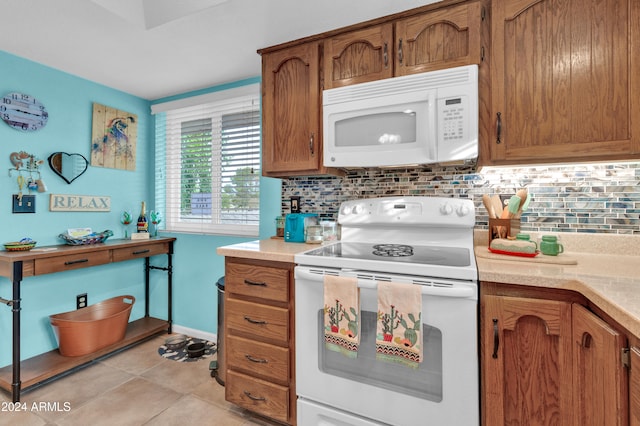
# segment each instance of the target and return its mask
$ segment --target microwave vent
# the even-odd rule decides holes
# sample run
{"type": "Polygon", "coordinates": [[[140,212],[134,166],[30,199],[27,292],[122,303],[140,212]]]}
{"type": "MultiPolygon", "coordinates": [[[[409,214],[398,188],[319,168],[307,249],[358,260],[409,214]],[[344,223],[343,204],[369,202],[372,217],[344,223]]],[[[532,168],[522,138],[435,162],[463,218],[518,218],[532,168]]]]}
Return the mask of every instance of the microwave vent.
{"type": "Polygon", "coordinates": [[[344,102],[366,99],[388,95],[394,95],[412,92],[419,90],[437,89],[449,86],[462,85],[472,82],[477,82],[478,76],[478,70],[477,65],[470,65],[461,67],[391,78],[332,89],[325,90],[323,93],[323,101],[324,105],[329,105],[344,102]]]}

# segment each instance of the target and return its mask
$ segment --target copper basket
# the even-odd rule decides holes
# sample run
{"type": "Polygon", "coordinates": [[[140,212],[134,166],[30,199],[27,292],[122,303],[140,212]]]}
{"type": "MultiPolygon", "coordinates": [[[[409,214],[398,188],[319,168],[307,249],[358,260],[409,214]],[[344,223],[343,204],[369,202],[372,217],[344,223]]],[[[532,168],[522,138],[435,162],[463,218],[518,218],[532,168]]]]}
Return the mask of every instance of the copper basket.
{"type": "Polygon", "coordinates": [[[135,300],[134,296],[127,295],[111,298],[84,308],[49,316],[50,322],[58,339],[60,355],[74,357],[88,354],[118,342],[124,339],[129,318],[135,300]]]}

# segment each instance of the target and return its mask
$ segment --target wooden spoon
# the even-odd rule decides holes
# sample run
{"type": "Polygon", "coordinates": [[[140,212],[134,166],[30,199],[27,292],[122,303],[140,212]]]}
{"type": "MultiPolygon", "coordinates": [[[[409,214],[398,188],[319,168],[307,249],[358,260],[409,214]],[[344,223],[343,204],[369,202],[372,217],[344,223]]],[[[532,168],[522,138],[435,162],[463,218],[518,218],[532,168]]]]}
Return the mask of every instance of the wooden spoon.
{"type": "Polygon", "coordinates": [[[483,194],[482,197],[483,204],[487,211],[490,218],[495,218],[495,213],[491,200],[490,196],[487,194],[483,194]]]}
{"type": "Polygon", "coordinates": [[[501,218],[504,208],[503,204],[499,196],[500,195],[495,194],[491,197],[491,201],[493,206],[494,214],[494,218],[501,218]]]}

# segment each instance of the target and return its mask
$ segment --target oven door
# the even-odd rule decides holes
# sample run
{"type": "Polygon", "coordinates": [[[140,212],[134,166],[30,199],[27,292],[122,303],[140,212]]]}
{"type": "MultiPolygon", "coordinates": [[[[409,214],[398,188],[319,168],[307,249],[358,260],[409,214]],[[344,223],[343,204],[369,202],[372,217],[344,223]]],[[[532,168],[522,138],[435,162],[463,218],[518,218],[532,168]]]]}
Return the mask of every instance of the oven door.
{"type": "Polygon", "coordinates": [[[478,355],[477,340],[477,282],[444,280],[360,271],[300,266],[295,268],[296,334],[296,386],[298,397],[298,424],[353,425],[362,423],[342,421],[333,423],[327,419],[335,418],[342,411],[366,421],[397,425],[416,425],[416,419],[425,419],[430,424],[479,425],[478,355]],[[398,364],[376,360],[375,342],[377,311],[377,281],[412,282],[422,286],[422,301],[423,361],[417,369],[398,364]],[[323,288],[324,275],[357,276],[360,289],[361,313],[361,337],[357,358],[352,358],[324,348],[323,288]],[[307,400],[313,402],[314,411],[323,406],[326,412],[313,418],[323,418],[321,423],[309,423],[307,400]]]}

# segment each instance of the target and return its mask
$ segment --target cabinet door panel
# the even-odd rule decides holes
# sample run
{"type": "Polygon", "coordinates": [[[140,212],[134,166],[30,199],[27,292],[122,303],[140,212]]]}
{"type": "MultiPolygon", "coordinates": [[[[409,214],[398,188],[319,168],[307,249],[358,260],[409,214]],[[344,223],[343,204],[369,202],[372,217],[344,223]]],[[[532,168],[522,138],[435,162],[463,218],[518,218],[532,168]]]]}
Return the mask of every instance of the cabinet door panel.
{"type": "Polygon", "coordinates": [[[234,336],[229,336],[226,341],[227,345],[228,364],[229,368],[240,370],[248,374],[265,378],[271,380],[278,381],[282,384],[287,385],[290,376],[289,371],[289,349],[263,343],[253,340],[246,339],[234,336]]]}
{"type": "Polygon", "coordinates": [[[289,325],[288,321],[289,313],[287,309],[250,302],[239,300],[229,297],[225,297],[225,319],[227,322],[226,327],[234,333],[242,334],[250,338],[255,338],[258,340],[268,340],[284,346],[288,346],[289,329],[289,325]]]}
{"type": "Polygon", "coordinates": [[[631,363],[629,392],[630,398],[630,426],[640,426],[640,348],[636,347],[632,347],[630,350],[630,365],[631,363]]]}
{"type": "Polygon", "coordinates": [[[81,253],[47,258],[35,259],[34,264],[34,275],[38,275],[83,268],[110,263],[111,261],[110,253],[105,250],[102,251],[81,253]]]}
{"type": "Polygon", "coordinates": [[[226,292],[247,296],[282,302],[288,302],[289,298],[289,271],[285,269],[232,262],[226,262],[225,267],[226,277],[225,286],[226,292]]]}
{"type": "Polygon", "coordinates": [[[574,426],[622,425],[627,424],[625,397],[627,393],[626,378],[626,372],[622,364],[621,353],[626,340],[618,333],[584,307],[573,303],[572,312],[572,325],[574,356],[573,370],[574,407],[575,411],[574,420],[574,426]]]}
{"type": "Polygon", "coordinates": [[[396,62],[396,75],[407,75],[439,69],[481,63],[481,25],[482,5],[479,1],[471,3],[455,6],[400,20],[396,25],[396,53],[394,57],[396,62]]]}
{"type": "Polygon", "coordinates": [[[530,425],[571,424],[571,372],[571,304],[564,302],[510,297],[484,296],[482,303],[482,339],[483,399],[483,425],[522,424],[524,418],[530,425]]]}
{"type": "Polygon", "coordinates": [[[577,159],[623,157],[638,150],[640,128],[632,118],[634,109],[638,107],[634,97],[638,89],[637,55],[632,55],[633,49],[632,41],[638,36],[638,2],[631,0],[505,0],[495,0],[492,4],[492,90],[494,137],[490,142],[491,159],[508,161],[577,159]]]}
{"type": "Polygon", "coordinates": [[[324,89],[328,89],[343,86],[388,78],[393,76],[393,28],[391,23],[337,35],[324,41],[324,89]]]}
{"type": "Polygon", "coordinates": [[[287,414],[289,411],[289,388],[275,384],[249,376],[230,370],[227,375],[228,380],[225,385],[225,399],[230,402],[246,409],[277,420],[283,422],[290,420],[287,414]]]}
{"type": "Polygon", "coordinates": [[[322,158],[319,129],[320,123],[319,72],[319,52],[318,43],[309,43],[263,55],[263,174],[278,175],[278,172],[317,171],[320,167],[322,158]]]}

